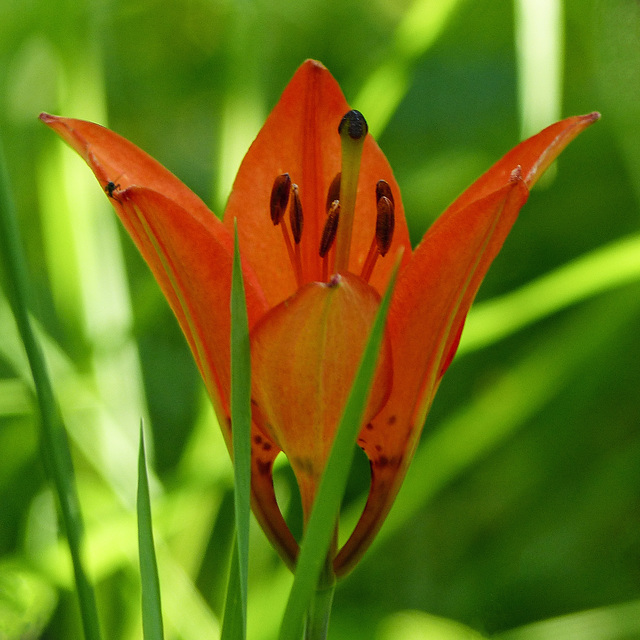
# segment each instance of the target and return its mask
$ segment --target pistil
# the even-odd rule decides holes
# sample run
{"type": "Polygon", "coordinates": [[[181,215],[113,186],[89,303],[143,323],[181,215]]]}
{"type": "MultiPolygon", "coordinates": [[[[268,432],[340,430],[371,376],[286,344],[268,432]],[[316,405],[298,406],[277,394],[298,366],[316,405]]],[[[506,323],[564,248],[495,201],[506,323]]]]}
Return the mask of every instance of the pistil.
{"type": "Polygon", "coordinates": [[[364,116],[356,110],[351,110],[343,118],[338,129],[341,138],[342,154],[342,167],[340,183],[340,222],[337,233],[334,271],[339,272],[344,272],[348,270],[351,241],[359,173],[363,146],[368,131],[368,127],[364,116]]]}

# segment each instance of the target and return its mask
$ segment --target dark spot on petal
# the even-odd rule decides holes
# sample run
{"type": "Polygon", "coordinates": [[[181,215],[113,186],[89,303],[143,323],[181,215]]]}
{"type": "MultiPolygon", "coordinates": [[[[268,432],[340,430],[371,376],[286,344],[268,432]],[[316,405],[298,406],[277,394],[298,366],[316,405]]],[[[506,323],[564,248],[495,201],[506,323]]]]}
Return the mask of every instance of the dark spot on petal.
{"type": "Polygon", "coordinates": [[[265,441],[262,446],[263,451],[269,451],[272,449],[272,445],[268,442],[265,441]]]}
{"type": "Polygon", "coordinates": [[[390,458],[386,456],[382,455],[378,459],[374,461],[373,465],[378,468],[381,469],[388,467],[398,467],[402,458],[401,456],[394,456],[390,458]]]}
{"type": "Polygon", "coordinates": [[[382,446],[378,444],[374,446],[376,447],[375,448],[377,452],[381,452],[382,450],[382,446]]]}
{"type": "Polygon", "coordinates": [[[256,459],[256,464],[259,474],[265,476],[270,475],[271,471],[272,461],[261,461],[260,459],[256,459]]]}
{"type": "Polygon", "coordinates": [[[255,444],[260,445],[262,442],[262,438],[260,435],[256,435],[255,434],[254,439],[255,444]]]}
{"type": "Polygon", "coordinates": [[[367,423],[366,427],[364,427],[368,430],[373,430],[374,428],[373,424],[371,423],[367,423]]]}
{"type": "Polygon", "coordinates": [[[299,457],[291,461],[291,466],[298,469],[303,472],[311,476],[314,474],[314,464],[312,459],[308,457],[303,458],[299,457]]]}

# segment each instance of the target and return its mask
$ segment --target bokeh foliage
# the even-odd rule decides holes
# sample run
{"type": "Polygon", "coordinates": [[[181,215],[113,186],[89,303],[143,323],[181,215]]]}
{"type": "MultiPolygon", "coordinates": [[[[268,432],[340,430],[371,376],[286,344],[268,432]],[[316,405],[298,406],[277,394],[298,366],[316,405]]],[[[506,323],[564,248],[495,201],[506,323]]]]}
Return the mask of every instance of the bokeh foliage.
{"type": "MultiPolygon", "coordinates": [[[[217,0],[58,2],[5,0],[0,6],[0,128],[37,304],[34,311],[72,447],[87,535],[86,559],[95,583],[104,636],[115,640],[141,637],[135,505],[138,428],[142,417],[146,428],[154,522],[167,638],[216,638],[223,607],[233,524],[232,468],[186,344],[151,275],[112,216],[108,203],[85,166],[36,120],[41,110],[98,121],[120,132],[156,157],[220,212],[242,155],[298,64],[309,56],[323,61],[341,83],[348,99],[370,117],[371,129],[395,169],[415,242],[450,201],[527,131],[537,112],[550,119],[599,109],[604,117],[565,151],[552,177],[536,188],[481,290],[458,357],[441,386],[417,456],[387,524],[361,564],[336,592],[330,638],[463,637],[454,619],[488,636],[521,640],[579,638],[626,640],[640,637],[640,212],[640,5],[632,0],[518,0],[390,0],[309,2],[217,0]],[[535,29],[529,7],[545,15],[535,29]],[[530,71],[547,54],[541,77],[530,71]]],[[[3,289],[0,306],[0,638],[80,638],[79,618],[68,557],[39,448],[39,420],[28,368],[3,289]]],[[[249,638],[273,638],[277,630],[292,579],[254,525],[250,547],[249,638]]],[[[361,506],[367,468],[358,457],[344,510],[347,525],[361,506]]],[[[299,516],[289,473],[284,463],[275,480],[294,527],[299,516]]]]}

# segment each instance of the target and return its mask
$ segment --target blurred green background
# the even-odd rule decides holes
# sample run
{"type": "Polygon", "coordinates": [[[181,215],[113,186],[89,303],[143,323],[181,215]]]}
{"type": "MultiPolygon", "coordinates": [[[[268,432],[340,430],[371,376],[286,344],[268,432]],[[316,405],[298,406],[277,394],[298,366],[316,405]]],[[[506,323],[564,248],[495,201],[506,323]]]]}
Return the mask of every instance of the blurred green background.
{"type": "MultiPolygon", "coordinates": [[[[330,639],[459,638],[493,637],[509,640],[576,639],[629,640],[640,637],[640,4],[634,0],[353,0],[317,2],[214,0],[79,1],[3,0],[0,4],[0,129],[37,304],[34,311],[71,442],[87,536],[87,562],[96,585],[104,637],[114,640],[141,637],[135,518],[136,456],[139,419],[145,419],[152,454],[154,511],[167,638],[216,638],[223,602],[233,515],[231,465],[188,348],[166,303],[87,168],[36,119],[41,110],[106,123],[159,159],[220,213],[241,157],[297,66],[307,57],[319,58],[336,76],[351,104],[362,111],[397,175],[415,243],[450,201],[515,143],[561,117],[599,109],[604,117],[565,151],[550,177],[538,185],[481,290],[457,358],[443,382],[404,487],[376,543],[336,592],[330,639]]],[[[81,633],[68,556],[39,447],[39,420],[26,361],[4,293],[0,290],[0,638],[80,638],[81,633]]],[[[250,566],[249,638],[274,638],[292,579],[254,525],[250,566]]],[[[362,505],[368,470],[361,458],[356,464],[345,507],[347,524],[362,505]]],[[[284,504],[291,493],[291,476],[283,465],[275,480],[284,504]]]]}

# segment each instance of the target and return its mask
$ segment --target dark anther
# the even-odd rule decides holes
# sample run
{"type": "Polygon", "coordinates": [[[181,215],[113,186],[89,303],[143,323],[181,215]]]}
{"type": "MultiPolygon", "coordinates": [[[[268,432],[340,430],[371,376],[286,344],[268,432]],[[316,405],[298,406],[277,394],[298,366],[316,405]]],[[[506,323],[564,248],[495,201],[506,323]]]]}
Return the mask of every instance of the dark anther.
{"type": "Polygon", "coordinates": [[[395,223],[394,206],[391,200],[384,195],[378,200],[377,207],[376,232],[376,239],[378,250],[381,256],[385,256],[389,249],[392,242],[395,223]]]}
{"type": "Polygon", "coordinates": [[[319,252],[320,257],[324,258],[330,249],[335,239],[339,221],[340,205],[338,200],[334,200],[330,207],[324,228],[321,240],[319,252]]]}
{"type": "Polygon", "coordinates": [[[351,110],[343,117],[338,128],[338,132],[342,135],[345,125],[347,128],[346,132],[352,140],[359,140],[366,136],[368,130],[368,126],[364,117],[358,110],[351,110]]]}
{"type": "Polygon", "coordinates": [[[384,180],[379,180],[376,185],[376,201],[379,201],[383,196],[389,199],[393,205],[395,204],[392,192],[390,187],[388,183],[384,180]]]}
{"type": "Polygon", "coordinates": [[[270,201],[270,212],[272,221],[274,225],[278,225],[285,214],[289,198],[291,187],[291,179],[287,172],[276,177],[273,184],[270,201]]]}
{"type": "Polygon", "coordinates": [[[293,202],[290,211],[290,221],[292,233],[295,243],[299,244],[301,239],[303,227],[303,213],[297,185],[293,183],[292,187],[293,197],[293,202]]]}
{"type": "Polygon", "coordinates": [[[340,192],[341,173],[340,172],[336,174],[329,187],[327,197],[325,211],[328,213],[330,209],[333,202],[339,200],[340,192]]]}

